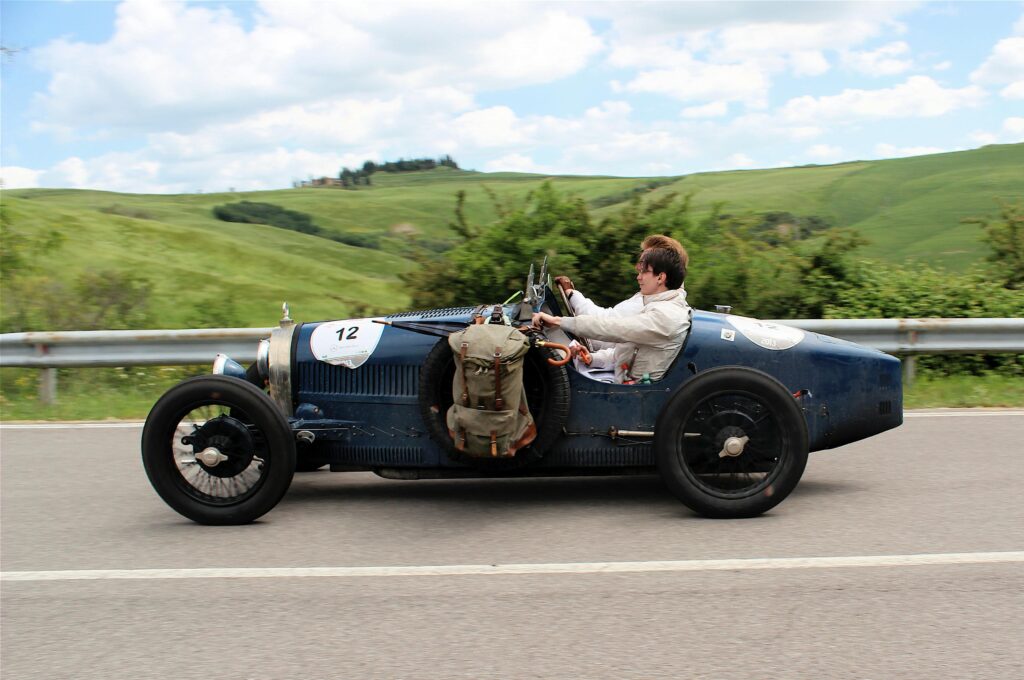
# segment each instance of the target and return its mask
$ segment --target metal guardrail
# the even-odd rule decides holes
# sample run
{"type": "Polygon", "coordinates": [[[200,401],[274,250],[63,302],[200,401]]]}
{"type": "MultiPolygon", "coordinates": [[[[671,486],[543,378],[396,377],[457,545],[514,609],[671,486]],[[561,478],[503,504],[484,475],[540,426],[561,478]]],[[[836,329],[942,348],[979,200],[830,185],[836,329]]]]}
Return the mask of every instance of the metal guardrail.
{"type": "Polygon", "coordinates": [[[255,359],[258,339],[270,336],[271,328],[260,328],[108,331],[77,331],[33,332],[0,334],[0,366],[41,368],[203,364],[212,362],[217,353],[224,353],[241,362],[250,362],[255,359]]]}
{"type": "Polygon", "coordinates": [[[971,354],[1024,352],[1024,318],[923,318],[919,319],[816,319],[776,320],[771,322],[788,325],[854,342],[893,354],[971,354]]]}
{"type": "MultiPolygon", "coordinates": [[[[270,336],[270,327],[264,328],[104,331],[35,332],[0,334],[0,367],[44,368],[39,392],[43,401],[52,401],[56,392],[56,368],[151,365],[182,365],[211,363],[218,353],[225,353],[243,364],[255,360],[258,339],[270,336]]],[[[792,326],[873,347],[889,353],[903,355],[905,382],[909,384],[914,378],[914,354],[1024,353],[1024,318],[931,319],[817,319],[771,320],[767,322],[792,326]]]]}
{"type": "MultiPolygon", "coordinates": [[[[121,331],[81,331],[13,333],[0,335],[0,366],[38,368],[200,364],[212,362],[217,353],[224,353],[241,362],[254,361],[258,339],[270,336],[270,327],[260,328],[121,331]]],[[[847,340],[895,354],[994,353],[1024,353],[1024,318],[978,318],[974,319],[840,319],[828,320],[806,319],[767,321],[791,326],[847,340]]]]}

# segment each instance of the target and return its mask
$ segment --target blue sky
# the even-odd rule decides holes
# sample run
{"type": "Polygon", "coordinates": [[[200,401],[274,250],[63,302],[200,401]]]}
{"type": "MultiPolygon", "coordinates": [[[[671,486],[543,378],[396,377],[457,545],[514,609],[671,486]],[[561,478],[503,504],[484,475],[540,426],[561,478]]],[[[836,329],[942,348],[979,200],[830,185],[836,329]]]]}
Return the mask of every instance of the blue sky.
{"type": "Polygon", "coordinates": [[[1,1],[2,45],[0,164],[4,187],[70,187],[148,193],[270,189],[373,161],[451,154],[463,167],[488,171],[645,176],[907,156],[1024,141],[1024,3],[1018,2],[567,2],[159,2],[37,2],[1,1]]]}

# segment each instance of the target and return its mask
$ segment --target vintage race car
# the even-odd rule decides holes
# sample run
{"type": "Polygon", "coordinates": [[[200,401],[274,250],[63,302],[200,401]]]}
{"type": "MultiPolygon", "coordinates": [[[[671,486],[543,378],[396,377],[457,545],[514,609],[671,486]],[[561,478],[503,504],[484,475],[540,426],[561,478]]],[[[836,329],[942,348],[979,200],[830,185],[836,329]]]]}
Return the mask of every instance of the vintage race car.
{"type": "Polygon", "coordinates": [[[586,340],[527,328],[533,311],[563,312],[544,270],[535,286],[532,267],[521,302],[499,306],[499,316],[526,331],[535,345],[525,356],[523,383],[537,432],[533,442],[510,457],[469,457],[457,450],[444,418],[453,400],[454,358],[445,336],[470,324],[483,310],[493,313],[493,304],[399,313],[384,317],[295,324],[286,310],[278,328],[259,344],[257,362],[247,369],[220,354],[211,375],[187,379],[164,394],[149,413],[142,436],[142,455],[147,475],[158,494],[177,512],[203,525],[249,523],[272,509],[286,493],[296,470],[370,471],[389,479],[417,479],[658,473],[683,504],[702,515],[721,518],[750,517],[772,509],[795,488],[805,468],[808,452],[834,448],[897,427],[903,422],[900,360],[876,350],[800,329],[720,312],[694,311],[685,344],[664,377],[658,382],[626,385],[596,380],[544,344],[586,340]]]}

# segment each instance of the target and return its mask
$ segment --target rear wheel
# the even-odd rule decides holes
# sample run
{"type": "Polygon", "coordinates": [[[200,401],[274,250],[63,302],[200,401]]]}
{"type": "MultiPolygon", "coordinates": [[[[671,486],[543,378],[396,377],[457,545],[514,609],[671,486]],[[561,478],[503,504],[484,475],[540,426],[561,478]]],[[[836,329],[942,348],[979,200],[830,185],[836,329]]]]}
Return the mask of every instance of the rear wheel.
{"type": "Polygon", "coordinates": [[[168,391],[154,406],[147,419],[142,436],[142,454],[145,470],[155,490],[168,505],[181,514],[199,523],[219,525],[248,523],[263,515],[277,504],[289,487],[295,467],[295,449],[290,427],[270,398],[255,386],[235,378],[213,375],[188,379],[168,391]]]}
{"type": "Polygon", "coordinates": [[[537,436],[529,445],[517,451],[514,457],[492,459],[467,456],[456,449],[446,425],[445,415],[453,402],[452,384],[455,374],[455,362],[446,337],[435,344],[424,360],[420,375],[419,409],[429,435],[452,459],[489,472],[510,471],[536,462],[557,441],[568,418],[570,403],[570,388],[568,375],[564,366],[553,366],[546,360],[560,355],[547,348],[532,349],[527,353],[523,367],[523,380],[528,406],[537,428],[537,436]]]}
{"type": "Polygon", "coordinates": [[[659,417],[655,432],[655,446],[660,473],[671,491],[687,506],[702,515],[718,518],[736,518],[756,516],[776,506],[795,488],[806,466],[808,447],[806,421],[794,398],[777,380],[762,372],[742,367],[720,367],[700,373],[682,386],[666,405],[659,417]]]}

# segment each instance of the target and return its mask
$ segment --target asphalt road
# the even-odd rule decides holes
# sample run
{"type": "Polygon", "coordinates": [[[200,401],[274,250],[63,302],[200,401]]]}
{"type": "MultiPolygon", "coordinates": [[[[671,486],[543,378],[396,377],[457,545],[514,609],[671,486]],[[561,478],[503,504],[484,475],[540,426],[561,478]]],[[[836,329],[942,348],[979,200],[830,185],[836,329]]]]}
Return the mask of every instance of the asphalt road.
{"type": "Polygon", "coordinates": [[[137,454],[141,428],[0,429],[0,674],[5,678],[577,678],[793,678],[981,678],[1024,677],[1024,412],[972,412],[961,414],[913,413],[902,428],[834,451],[812,454],[804,479],[793,495],[765,517],[715,522],[694,517],[652,478],[611,478],[397,482],[362,474],[320,472],[298,475],[286,499],[262,521],[246,527],[203,528],[175,515],[150,489],[137,454]],[[386,567],[460,565],[465,573],[394,575],[386,567]],[[164,569],[161,575],[126,580],[107,570],[81,581],[84,570],[164,569]],[[367,567],[366,571],[298,576],[300,567],[367,567]],[[785,558],[822,558],[850,557],[839,566],[823,560],[795,563],[785,558]],[[216,577],[195,577],[195,568],[219,568],[216,577]],[[281,568],[254,578],[242,568],[281,568]],[[526,564],[525,573],[501,573],[508,564],[526,564]],[[608,563],[628,563],[633,571],[608,571],[608,563]],[[762,560],[722,565],[728,559],[762,560]]]}

